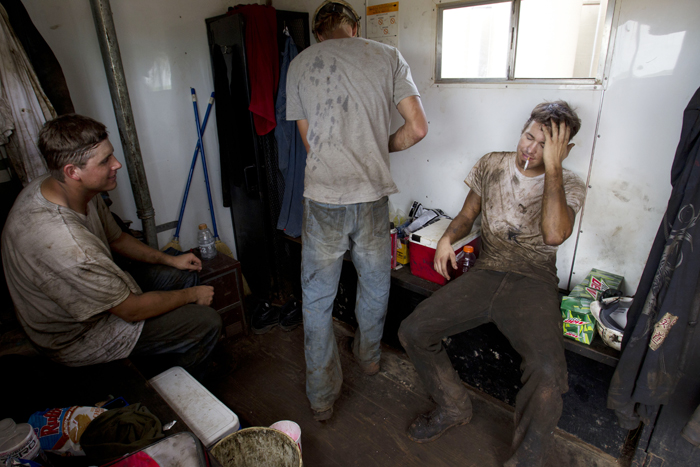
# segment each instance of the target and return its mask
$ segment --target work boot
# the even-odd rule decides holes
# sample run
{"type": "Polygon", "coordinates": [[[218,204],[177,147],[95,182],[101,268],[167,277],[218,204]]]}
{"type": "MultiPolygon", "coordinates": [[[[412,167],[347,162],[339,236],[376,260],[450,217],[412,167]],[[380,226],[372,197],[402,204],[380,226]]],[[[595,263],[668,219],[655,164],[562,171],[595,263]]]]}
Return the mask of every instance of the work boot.
{"type": "Polygon", "coordinates": [[[380,362],[363,362],[356,357],[354,358],[365,375],[372,376],[378,373],[380,369],[380,362]]]}
{"type": "Polygon", "coordinates": [[[319,421],[325,421],[329,420],[332,416],[333,412],[333,407],[332,405],[329,409],[318,411],[312,408],[312,412],[314,420],[319,421]]]}
{"type": "Polygon", "coordinates": [[[263,334],[267,332],[279,323],[280,308],[271,306],[269,301],[261,301],[251,315],[251,328],[254,334],[263,334]]]}
{"type": "Polygon", "coordinates": [[[432,411],[418,416],[408,429],[408,437],[412,440],[418,443],[426,443],[434,440],[438,438],[451,427],[467,424],[471,420],[472,414],[471,409],[467,412],[459,412],[456,414],[450,414],[440,407],[438,407],[432,411]]]}
{"type": "Polygon", "coordinates": [[[281,309],[279,319],[280,328],[286,331],[291,331],[303,323],[303,312],[301,302],[295,298],[291,298],[281,309]]]}

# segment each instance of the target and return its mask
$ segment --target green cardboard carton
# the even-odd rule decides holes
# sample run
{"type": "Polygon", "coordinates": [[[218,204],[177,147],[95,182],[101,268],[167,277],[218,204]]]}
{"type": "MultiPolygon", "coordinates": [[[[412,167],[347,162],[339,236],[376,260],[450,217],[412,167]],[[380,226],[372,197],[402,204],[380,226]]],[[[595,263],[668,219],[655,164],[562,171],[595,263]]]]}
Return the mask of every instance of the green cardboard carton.
{"type": "Polygon", "coordinates": [[[561,304],[561,311],[563,319],[563,335],[583,343],[589,345],[594,338],[596,321],[590,311],[590,303],[597,299],[600,292],[610,289],[619,289],[624,278],[618,275],[595,269],[592,269],[583,282],[575,286],[570,295],[563,297],[561,304]]]}

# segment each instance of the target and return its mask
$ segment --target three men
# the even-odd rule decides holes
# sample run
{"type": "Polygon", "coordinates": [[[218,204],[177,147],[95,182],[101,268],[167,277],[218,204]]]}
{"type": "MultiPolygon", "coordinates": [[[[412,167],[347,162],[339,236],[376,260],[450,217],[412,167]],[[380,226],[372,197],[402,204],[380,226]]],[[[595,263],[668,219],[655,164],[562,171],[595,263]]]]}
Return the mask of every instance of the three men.
{"type": "Polygon", "coordinates": [[[400,327],[399,337],[437,408],[431,412],[420,416],[409,427],[408,436],[416,442],[429,442],[439,437],[448,428],[468,423],[472,415],[472,407],[467,392],[442,346],[442,338],[462,332],[488,322],[494,322],[522,357],[523,386],[516,399],[515,431],[512,445],[514,453],[505,466],[538,466],[542,464],[562,409],[562,394],[568,390],[566,364],[562,339],[562,320],[559,308],[556,248],[572,234],[575,216],[584,201],[585,186],[579,177],[561,166],[573,146],[570,141],[580,129],[580,119],[565,101],[537,105],[523,129],[516,152],[499,152],[487,154],[478,161],[464,182],[471,188],[460,212],[450,224],[437,246],[434,261],[435,271],[449,279],[448,262],[456,269],[455,254],[450,245],[469,233],[477,216],[482,215],[481,232],[482,250],[475,266],[466,274],[449,283],[419,305],[400,327]]]}
{"type": "Polygon", "coordinates": [[[300,53],[291,63],[287,79],[287,120],[295,120],[307,150],[302,237],[302,296],[307,371],[306,389],[315,420],[326,420],[331,417],[334,403],[340,393],[342,374],[332,323],[332,308],[338,285],[344,253],[350,249],[359,280],[355,313],[359,324],[353,343],[353,354],[364,372],[371,375],[379,371],[381,340],[390,287],[390,248],[388,196],[398,191],[391,177],[389,153],[409,148],[426,136],[428,126],[418,92],[412,80],[408,65],[396,48],[358,37],[359,18],[350,5],[343,1],[327,1],[318,8],[313,19],[313,30],[319,42],[300,53]],[[406,122],[390,136],[391,110],[394,105],[406,122]]]}
{"type": "Polygon", "coordinates": [[[197,285],[201,261],[191,253],[178,256],[167,255],[144,244],[121,230],[98,194],[117,187],[117,171],[122,167],[115,157],[104,125],[90,118],[77,115],[64,115],[46,123],[39,136],[39,148],[46,160],[50,173],[34,180],[20,193],[8,217],[2,236],[2,258],[6,277],[20,323],[36,346],[51,359],[69,366],[80,366],[101,363],[128,357],[148,357],[165,365],[178,365],[196,370],[209,354],[221,333],[221,318],[210,306],[214,292],[212,287],[197,285]],[[136,262],[140,284],[114,263],[113,252],[136,262]]]}

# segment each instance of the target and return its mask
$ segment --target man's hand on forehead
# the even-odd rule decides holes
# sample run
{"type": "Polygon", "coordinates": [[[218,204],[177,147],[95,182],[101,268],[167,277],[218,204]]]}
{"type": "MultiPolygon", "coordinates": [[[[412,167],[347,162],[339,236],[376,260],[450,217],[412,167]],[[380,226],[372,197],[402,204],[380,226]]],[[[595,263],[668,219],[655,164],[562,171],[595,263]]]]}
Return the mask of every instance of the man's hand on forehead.
{"type": "Polygon", "coordinates": [[[542,124],[541,128],[545,136],[544,159],[545,167],[556,165],[561,165],[561,162],[568,157],[570,150],[574,147],[574,143],[569,143],[571,129],[563,120],[557,124],[553,119],[547,124],[542,124]]]}

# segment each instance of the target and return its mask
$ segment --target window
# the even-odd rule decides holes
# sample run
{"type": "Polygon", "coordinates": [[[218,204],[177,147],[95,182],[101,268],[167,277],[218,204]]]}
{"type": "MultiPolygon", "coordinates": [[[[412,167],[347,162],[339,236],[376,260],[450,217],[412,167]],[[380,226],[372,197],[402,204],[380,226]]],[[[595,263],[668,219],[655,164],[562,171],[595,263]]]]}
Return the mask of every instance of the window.
{"type": "Polygon", "coordinates": [[[601,83],[614,5],[614,0],[473,0],[438,5],[436,83],[463,82],[542,82],[590,84],[601,83]]]}

